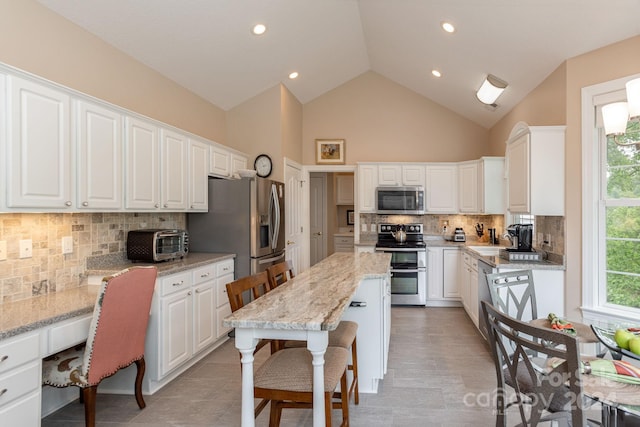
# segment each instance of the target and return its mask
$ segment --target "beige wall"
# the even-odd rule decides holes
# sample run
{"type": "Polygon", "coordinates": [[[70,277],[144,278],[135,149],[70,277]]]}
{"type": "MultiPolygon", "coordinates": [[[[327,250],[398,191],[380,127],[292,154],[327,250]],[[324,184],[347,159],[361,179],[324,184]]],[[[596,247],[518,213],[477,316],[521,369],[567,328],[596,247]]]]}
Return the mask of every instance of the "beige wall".
{"type": "Polygon", "coordinates": [[[353,164],[359,161],[457,161],[475,159],[488,154],[488,130],[374,72],[367,72],[304,105],[303,110],[303,164],[315,164],[315,139],[330,139],[337,138],[346,140],[346,164],[353,164]]]}
{"type": "Polygon", "coordinates": [[[587,86],[612,80],[640,72],[640,36],[639,36],[569,59],[535,90],[530,94],[508,115],[491,129],[491,145],[494,149],[504,143],[505,137],[513,123],[522,120],[531,125],[564,124],[556,121],[562,118],[562,112],[543,113],[551,107],[539,93],[539,89],[547,93],[550,100],[557,99],[557,103],[566,103],[564,115],[567,127],[566,135],[565,162],[565,251],[567,267],[565,279],[566,285],[566,315],[576,317],[580,315],[579,308],[582,302],[582,240],[581,155],[581,89],[587,86]],[[562,78],[565,74],[564,95],[557,94],[563,87],[562,78]]]}
{"type": "Polygon", "coordinates": [[[0,61],[66,86],[223,144],[227,143],[224,111],[166,78],[41,5],[34,0],[0,0],[0,61]]]}
{"type": "Polygon", "coordinates": [[[563,63],[553,72],[523,100],[490,129],[489,135],[490,147],[490,155],[505,156],[505,143],[509,136],[511,131],[516,123],[523,121],[530,125],[541,126],[562,125],[566,124],[566,63],[563,63]]]}
{"type": "Polygon", "coordinates": [[[284,85],[280,85],[281,89],[282,107],[282,152],[283,156],[302,164],[302,119],[303,109],[302,105],[288,89],[284,85]]]}

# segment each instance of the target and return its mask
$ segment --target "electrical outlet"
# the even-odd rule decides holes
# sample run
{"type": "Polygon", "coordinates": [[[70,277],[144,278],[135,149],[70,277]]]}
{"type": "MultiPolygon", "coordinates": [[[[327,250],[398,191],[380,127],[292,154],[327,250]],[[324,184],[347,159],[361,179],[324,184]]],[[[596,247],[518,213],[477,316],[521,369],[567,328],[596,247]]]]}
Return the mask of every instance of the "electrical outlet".
{"type": "Polygon", "coordinates": [[[62,238],[62,254],[68,254],[73,252],[73,240],[71,236],[66,236],[62,238]]]}
{"type": "Polygon", "coordinates": [[[31,258],[32,256],[32,240],[30,239],[24,239],[19,241],[19,257],[22,258],[31,258]]]}
{"type": "Polygon", "coordinates": [[[3,261],[7,259],[7,245],[6,241],[0,241],[0,261],[3,261]]]}
{"type": "Polygon", "coordinates": [[[361,231],[363,232],[367,232],[367,225],[366,223],[362,223],[361,226],[361,231]]]}
{"type": "Polygon", "coordinates": [[[538,244],[541,248],[544,244],[544,240],[543,233],[539,232],[537,234],[537,246],[538,244]]]}
{"type": "Polygon", "coordinates": [[[377,232],[377,228],[376,230],[377,225],[373,223],[372,222],[370,229],[371,232],[377,232]]]}

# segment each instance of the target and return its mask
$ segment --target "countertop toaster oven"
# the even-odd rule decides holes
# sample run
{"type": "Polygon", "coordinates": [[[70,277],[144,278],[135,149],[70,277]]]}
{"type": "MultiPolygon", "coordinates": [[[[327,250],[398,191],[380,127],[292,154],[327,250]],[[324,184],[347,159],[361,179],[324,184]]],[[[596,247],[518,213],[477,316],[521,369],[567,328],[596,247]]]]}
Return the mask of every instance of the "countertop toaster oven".
{"type": "Polygon", "coordinates": [[[157,262],[170,260],[184,257],[188,252],[188,234],[185,230],[169,229],[145,229],[129,231],[127,237],[127,258],[132,261],[141,262],[157,262]]]}

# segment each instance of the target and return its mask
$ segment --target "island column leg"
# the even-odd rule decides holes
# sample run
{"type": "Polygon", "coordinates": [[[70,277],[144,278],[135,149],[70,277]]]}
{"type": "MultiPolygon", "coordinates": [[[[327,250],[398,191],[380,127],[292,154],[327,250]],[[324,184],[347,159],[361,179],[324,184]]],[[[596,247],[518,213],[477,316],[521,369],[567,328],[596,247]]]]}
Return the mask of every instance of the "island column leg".
{"type": "Polygon", "coordinates": [[[235,328],[235,345],[242,355],[241,361],[242,367],[242,398],[241,427],[255,427],[254,402],[254,383],[253,372],[254,352],[259,339],[254,338],[253,329],[235,328]]]}
{"type": "Polygon", "coordinates": [[[313,373],[313,427],[325,427],[325,415],[324,410],[325,406],[324,399],[324,357],[328,344],[328,331],[308,331],[307,346],[312,355],[313,373]]]}

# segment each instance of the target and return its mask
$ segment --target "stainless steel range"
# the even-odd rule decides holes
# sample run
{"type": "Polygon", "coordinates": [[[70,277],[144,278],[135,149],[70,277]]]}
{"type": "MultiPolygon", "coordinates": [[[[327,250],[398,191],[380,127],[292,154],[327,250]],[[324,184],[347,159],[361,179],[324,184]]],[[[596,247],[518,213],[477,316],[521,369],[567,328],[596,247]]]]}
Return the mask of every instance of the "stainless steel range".
{"type": "Polygon", "coordinates": [[[391,304],[396,305],[419,305],[424,306],[426,302],[427,263],[426,246],[423,240],[423,224],[378,224],[378,239],[375,250],[379,252],[384,252],[392,254],[391,267],[391,304]]]}

